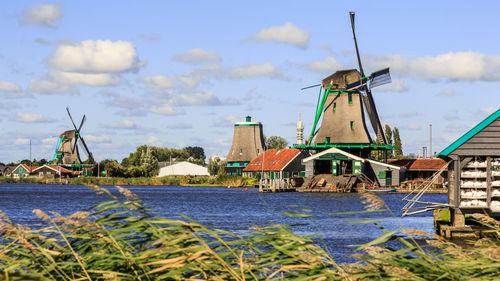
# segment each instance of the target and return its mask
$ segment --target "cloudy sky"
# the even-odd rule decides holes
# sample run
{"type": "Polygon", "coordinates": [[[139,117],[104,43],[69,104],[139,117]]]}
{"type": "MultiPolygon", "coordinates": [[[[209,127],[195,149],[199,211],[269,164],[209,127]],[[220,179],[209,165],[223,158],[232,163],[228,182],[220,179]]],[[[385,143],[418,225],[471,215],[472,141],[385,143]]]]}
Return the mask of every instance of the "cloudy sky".
{"type": "Polygon", "coordinates": [[[68,105],[77,124],[85,113],[88,118],[81,132],[97,160],[109,158],[121,160],[141,144],[179,148],[190,145],[203,146],[207,155],[226,155],[230,147],[234,123],[249,115],[263,123],[265,135],[281,135],[295,144],[295,124],[301,114],[307,136],[311,130],[318,88],[301,92],[300,88],[315,84],[338,69],[357,67],[348,12],[355,11],[357,36],[365,71],[369,73],[390,66],[394,83],[373,90],[382,122],[400,128],[404,153],[415,153],[428,144],[429,124],[433,124],[433,150],[438,152],[499,107],[500,43],[498,14],[500,3],[496,1],[465,2],[447,1],[419,1],[410,6],[404,1],[322,1],[295,3],[288,1],[169,1],[65,1],[57,2],[5,1],[0,12],[0,129],[0,163],[29,158],[29,142],[31,138],[33,158],[52,158],[59,133],[73,128],[64,108],[68,105]]]}

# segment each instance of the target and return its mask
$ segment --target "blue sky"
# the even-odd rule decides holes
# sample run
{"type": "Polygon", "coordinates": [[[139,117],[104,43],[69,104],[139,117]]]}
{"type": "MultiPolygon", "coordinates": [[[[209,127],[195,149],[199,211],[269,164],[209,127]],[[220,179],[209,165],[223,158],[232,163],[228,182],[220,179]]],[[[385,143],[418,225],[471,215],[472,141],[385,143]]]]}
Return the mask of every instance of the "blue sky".
{"type": "Polygon", "coordinates": [[[433,124],[433,151],[438,152],[499,107],[498,90],[500,78],[500,43],[498,13],[500,5],[497,1],[466,2],[448,1],[320,1],[297,3],[286,1],[253,1],[245,3],[226,1],[65,1],[58,2],[5,1],[0,12],[0,33],[2,40],[0,51],[0,162],[10,162],[29,158],[29,142],[31,138],[33,159],[51,158],[60,133],[73,128],[64,109],[68,105],[76,122],[86,113],[87,119],[81,132],[97,160],[124,158],[138,146],[144,144],[166,147],[203,146],[208,157],[213,154],[226,155],[230,147],[234,123],[249,115],[263,123],[265,136],[278,135],[295,144],[295,124],[301,114],[307,136],[311,130],[317,96],[317,88],[301,92],[300,88],[315,84],[337,70],[357,67],[348,12],[355,11],[358,42],[365,72],[369,73],[390,66],[394,83],[373,90],[381,121],[400,129],[404,152],[417,154],[422,147],[428,145],[429,124],[433,124]]]}

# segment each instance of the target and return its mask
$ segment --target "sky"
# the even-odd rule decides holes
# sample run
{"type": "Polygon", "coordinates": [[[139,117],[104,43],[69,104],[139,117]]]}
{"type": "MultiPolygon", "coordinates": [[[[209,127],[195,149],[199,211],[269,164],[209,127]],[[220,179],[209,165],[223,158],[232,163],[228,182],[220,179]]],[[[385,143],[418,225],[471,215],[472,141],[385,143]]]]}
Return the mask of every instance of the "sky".
{"type": "Polygon", "coordinates": [[[173,148],[202,146],[207,156],[227,154],[231,146],[234,124],[249,115],[263,124],[264,134],[282,136],[291,144],[296,143],[296,122],[301,116],[307,137],[312,127],[318,92],[317,88],[301,91],[303,87],[316,84],[336,70],[358,68],[348,11],[356,12],[356,33],[364,69],[367,74],[390,66],[393,83],[372,90],[382,123],[399,129],[405,154],[420,154],[423,146],[429,146],[429,125],[432,124],[432,151],[439,152],[499,107],[500,57],[499,14],[500,2],[496,1],[355,1],[187,1],[62,1],[56,2],[4,1],[0,10],[0,141],[0,162],[6,163],[30,158],[30,141],[33,159],[52,159],[60,133],[74,128],[65,110],[68,106],[78,127],[84,114],[88,118],[80,131],[96,160],[113,159],[120,161],[142,144],[173,148]]]}

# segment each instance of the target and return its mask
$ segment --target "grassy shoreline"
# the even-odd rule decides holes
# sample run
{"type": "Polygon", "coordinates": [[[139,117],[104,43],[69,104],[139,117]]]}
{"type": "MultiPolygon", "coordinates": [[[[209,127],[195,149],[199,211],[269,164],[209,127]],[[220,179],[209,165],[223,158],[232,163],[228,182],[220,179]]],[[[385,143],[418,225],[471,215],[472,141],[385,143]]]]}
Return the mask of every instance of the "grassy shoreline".
{"type": "Polygon", "coordinates": [[[254,179],[234,176],[227,176],[222,176],[173,176],[157,178],[158,177],[121,178],[115,177],[83,177],[63,179],[48,179],[32,177],[15,179],[10,177],[0,177],[0,183],[15,183],[38,184],[59,184],[82,185],[87,185],[91,184],[96,185],[121,185],[125,186],[132,185],[170,186],[202,186],[225,187],[235,187],[250,186],[258,182],[254,179]]]}

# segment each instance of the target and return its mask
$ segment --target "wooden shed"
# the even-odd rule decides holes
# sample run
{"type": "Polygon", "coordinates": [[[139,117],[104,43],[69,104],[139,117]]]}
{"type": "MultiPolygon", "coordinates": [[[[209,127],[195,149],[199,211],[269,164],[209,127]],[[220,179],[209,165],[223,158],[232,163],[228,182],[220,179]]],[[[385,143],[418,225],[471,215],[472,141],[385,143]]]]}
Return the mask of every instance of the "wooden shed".
{"type": "Polygon", "coordinates": [[[454,226],[463,226],[465,223],[465,214],[481,212],[500,213],[500,108],[474,127],[438,154],[439,156],[447,161],[451,161],[448,167],[448,199],[452,215],[451,220],[454,226]]]}

